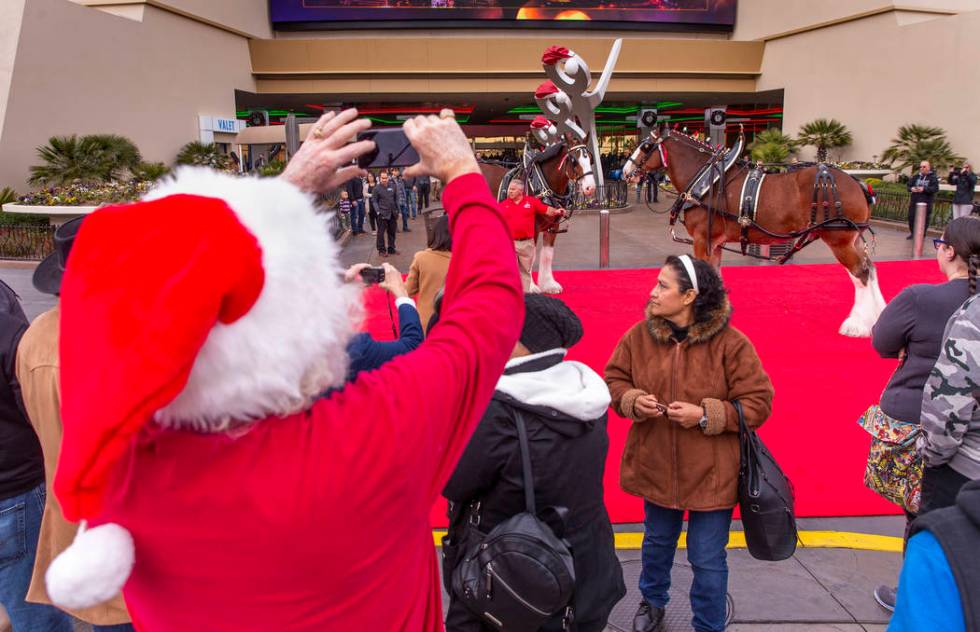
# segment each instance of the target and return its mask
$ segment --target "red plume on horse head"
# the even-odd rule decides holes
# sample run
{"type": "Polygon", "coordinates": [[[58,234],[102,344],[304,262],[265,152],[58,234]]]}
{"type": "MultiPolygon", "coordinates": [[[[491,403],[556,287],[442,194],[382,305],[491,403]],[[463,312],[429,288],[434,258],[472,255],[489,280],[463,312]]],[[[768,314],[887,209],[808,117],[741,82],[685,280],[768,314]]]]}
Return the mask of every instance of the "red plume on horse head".
{"type": "Polygon", "coordinates": [[[529,126],[533,129],[546,129],[552,125],[551,121],[544,117],[539,115],[534,118],[529,126]]]}
{"type": "Polygon", "coordinates": [[[571,58],[573,55],[567,48],[558,46],[550,46],[545,51],[542,57],[542,63],[546,65],[554,65],[562,60],[571,58]]]}
{"type": "Polygon", "coordinates": [[[560,92],[559,88],[550,80],[547,80],[538,86],[534,94],[535,98],[543,99],[560,92]]]}

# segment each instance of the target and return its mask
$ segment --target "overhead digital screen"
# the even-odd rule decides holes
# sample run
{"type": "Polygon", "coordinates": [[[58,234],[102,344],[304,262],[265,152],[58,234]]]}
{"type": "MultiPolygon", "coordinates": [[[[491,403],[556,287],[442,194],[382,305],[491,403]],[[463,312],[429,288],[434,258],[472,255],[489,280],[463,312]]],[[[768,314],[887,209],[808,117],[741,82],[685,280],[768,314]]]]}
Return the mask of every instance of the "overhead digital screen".
{"type": "Polygon", "coordinates": [[[585,22],[590,21],[628,23],[654,28],[693,27],[732,28],[735,22],[736,0],[270,0],[270,18],[278,26],[327,26],[335,22],[353,23],[398,22],[400,26],[410,26],[415,22],[482,22],[481,26],[499,26],[503,23],[527,21],[542,22],[585,22]]]}

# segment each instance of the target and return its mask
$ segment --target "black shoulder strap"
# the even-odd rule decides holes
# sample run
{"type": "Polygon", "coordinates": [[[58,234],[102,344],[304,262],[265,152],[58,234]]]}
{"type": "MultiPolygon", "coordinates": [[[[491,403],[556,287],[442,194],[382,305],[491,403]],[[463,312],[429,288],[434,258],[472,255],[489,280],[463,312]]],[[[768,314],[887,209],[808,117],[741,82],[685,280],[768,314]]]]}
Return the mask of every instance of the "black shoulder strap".
{"type": "Polygon", "coordinates": [[[521,412],[515,409],[515,422],[517,427],[521,452],[522,462],[522,476],[524,485],[526,509],[529,514],[536,515],[535,499],[533,483],[533,472],[531,463],[529,446],[526,427],[521,412]]]}

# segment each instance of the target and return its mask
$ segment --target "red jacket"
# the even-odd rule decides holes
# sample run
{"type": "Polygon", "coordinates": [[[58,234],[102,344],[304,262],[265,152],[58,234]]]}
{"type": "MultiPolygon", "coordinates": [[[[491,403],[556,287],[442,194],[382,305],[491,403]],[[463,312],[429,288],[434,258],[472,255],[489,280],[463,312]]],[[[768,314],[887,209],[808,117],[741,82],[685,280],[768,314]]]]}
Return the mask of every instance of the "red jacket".
{"type": "Polygon", "coordinates": [[[118,471],[117,492],[98,521],[124,525],[134,536],[137,556],[124,596],[138,631],[165,632],[198,630],[239,632],[434,631],[443,630],[436,556],[427,513],[449,477],[488,401],[521,329],[523,300],[513,249],[497,207],[481,175],[459,177],[445,188],[443,202],[451,217],[455,249],[447,280],[442,320],[422,346],[359,378],[299,415],[262,420],[241,437],[167,430],[148,425],[118,471]]]}
{"type": "Polygon", "coordinates": [[[531,239],[535,238],[535,214],[545,215],[550,208],[534,196],[525,195],[519,202],[515,203],[508,198],[499,204],[509,226],[512,239],[516,240],[531,239]]]}

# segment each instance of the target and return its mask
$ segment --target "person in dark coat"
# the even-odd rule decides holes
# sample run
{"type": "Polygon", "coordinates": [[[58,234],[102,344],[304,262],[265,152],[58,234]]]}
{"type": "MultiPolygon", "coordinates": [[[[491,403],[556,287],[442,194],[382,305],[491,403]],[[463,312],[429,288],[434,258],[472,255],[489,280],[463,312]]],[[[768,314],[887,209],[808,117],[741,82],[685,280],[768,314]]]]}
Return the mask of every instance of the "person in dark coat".
{"type": "Polygon", "coordinates": [[[921,202],[927,203],[926,210],[925,227],[929,226],[933,203],[936,194],[939,190],[939,180],[928,161],[921,161],[919,168],[919,172],[910,177],[907,187],[911,195],[908,214],[909,235],[907,239],[913,238],[916,205],[921,202]]]}
{"type": "MultiPolygon", "coordinates": [[[[615,553],[612,528],[603,500],[603,473],[609,444],[606,429],[609,392],[601,377],[584,364],[564,360],[566,351],[582,337],[582,326],[577,316],[560,300],[544,295],[525,294],[526,317],[521,337],[498,383],[495,394],[442,494],[450,501],[450,541],[457,545],[444,550],[447,577],[455,565],[454,552],[461,550],[474,529],[485,533],[525,509],[520,449],[514,418],[519,410],[527,425],[537,507],[566,507],[568,511],[564,532],[573,552],[576,581],[573,601],[575,628],[579,632],[602,632],[613,607],[626,593],[621,567],[615,553]]],[[[451,595],[446,624],[447,632],[479,632],[495,629],[451,595]]],[[[562,630],[560,615],[543,626],[541,630],[562,630]]]]}
{"type": "Polygon", "coordinates": [[[354,235],[360,234],[364,232],[365,207],[364,194],[364,183],[360,177],[354,177],[345,184],[345,189],[352,204],[352,219],[351,228],[354,235]]]}
{"type": "Polygon", "coordinates": [[[427,177],[418,177],[416,180],[416,184],[418,191],[418,211],[420,213],[427,209],[430,203],[430,190],[431,192],[430,179],[427,177]]]}
{"type": "MultiPolygon", "coordinates": [[[[350,361],[347,380],[354,380],[359,373],[376,369],[396,357],[411,352],[423,342],[423,331],[419,313],[414,301],[410,298],[400,272],[392,264],[384,263],[385,280],[377,285],[391,294],[397,307],[400,333],[396,340],[386,341],[375,340],[369,333],[363,332],[354,336],[348,344],[347,351],[350,361]]],[[[356,264],[347,271],[347,281],[353,281],[368,264],[356,264]]]]}
{"type": "Polygon", "coordinates": [[[54,632],[72,632],[71,617],[51,605],[30,603],[25,600],[31,581],[37,550],[42,516],[46,498],[44,462],[39,440],[26,414],[15,367],[18,345],[29,324],[13,290],[0,282],[0,372],[2,376],[0,383],[0,602],[15,630],[42,630],[54,632]]]}
{"type": "Polygon", "coordinates": [[[978,179],[977,175],[973,171],[969,162],[963,164],[961,168],[953,170],[948,178],[949,183],[956,186],[956,191],[954,194],[952,206],[952,219],[965,216],[969,216],[972,212],[975,189],[978,179]]]}
{"type": "Polygon", "coordinates": [[[395,238],[399,209],[396,185],[386,172],[381,172],[379,181],[372,190],[371,207],[377,211],[377,248],[380,256],[386,257],[390,254],[398,254],[395,245],[395,238]],[[384,241],[387,234],[387,249],[384,241]]]}

